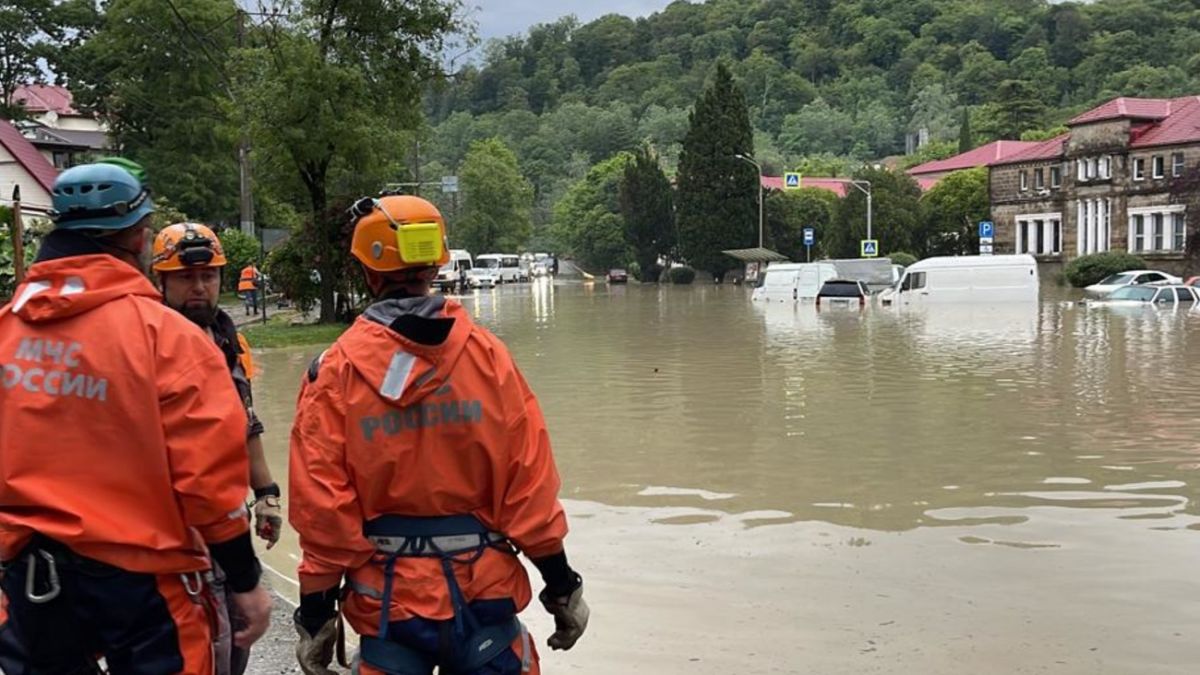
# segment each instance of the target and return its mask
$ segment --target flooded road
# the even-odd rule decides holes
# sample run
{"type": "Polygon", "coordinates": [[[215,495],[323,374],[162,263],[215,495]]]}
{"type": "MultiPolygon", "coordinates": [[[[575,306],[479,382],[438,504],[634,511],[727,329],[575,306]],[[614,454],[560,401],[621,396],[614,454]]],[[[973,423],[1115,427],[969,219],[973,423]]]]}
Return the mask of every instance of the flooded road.
{"type": "MultiPolygon", "coordinates": [[[[540,285],[490,290],[463,300],[478,320],[506,340],[540,400],[552,433],[573,530],[567,550],[586,580],[593,625],[575,651],[542,655],[548,673],[1191,673],[1200,661],[1200,520],[1194,498],[1200,460],[1200,416],[1194,403],[1200,355],[1200,312],[1100,310],[1047,299],[1038,307],[909,313],[871,307],[864,313],[817,313],[812,306],[752,305],[747,288],[540,285]]],[[[320,348],[260,352],[256,396],[276,477],[286,477],[287,435],[301,373],[320,348]]],[[[296,544],[292,532],[265,560],[294,579],[296,544]]],[[[553,629],[539,609],[525,617],[541,640],[553,629]]]]}

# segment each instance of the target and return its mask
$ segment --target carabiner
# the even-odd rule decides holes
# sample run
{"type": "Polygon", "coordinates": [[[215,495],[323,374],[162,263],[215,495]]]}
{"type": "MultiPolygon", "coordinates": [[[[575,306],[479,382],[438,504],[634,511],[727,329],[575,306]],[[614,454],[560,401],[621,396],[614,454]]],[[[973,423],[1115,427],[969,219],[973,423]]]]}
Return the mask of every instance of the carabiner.
{"type": "Polygon", "coordinates": [[[45,604],[57,598],[61,592],[61,585],[55,559],[50,553],[38,549],[37,554],[31,553],[27,555],[27,572],[25,590],[27,599],[34,604],[45,604]],[[35,589],[37,573],[37,559],[38,555],[47,562],[49,589],[47,593],[39,595],[35,589]]]}
{"type": "Polygon", "coordinates": [[[204,588],[204,581],[201,570],[196,572],[180,574],[180,578],[187,594],[194,600],[200,598],[204,588]]]}

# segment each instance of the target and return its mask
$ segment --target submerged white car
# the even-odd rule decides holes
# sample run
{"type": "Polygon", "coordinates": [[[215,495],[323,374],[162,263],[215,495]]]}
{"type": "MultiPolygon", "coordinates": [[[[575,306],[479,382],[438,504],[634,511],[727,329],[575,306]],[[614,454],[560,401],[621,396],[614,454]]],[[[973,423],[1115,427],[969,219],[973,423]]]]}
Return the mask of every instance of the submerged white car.
{"type": "Polygon", "coordinates": [[[1117,289],[1103,299],[1093,300],[1090,304],[1094,306],[1165,306],[1174,307],[1179,305],[1194,306],[1200,297],[1196,288],[1184,285],[1173,284],[1169,285],[1126,286],[1117,289]]]}
{"type": "Polygon", "coordinates": [[[477,267],[467,271],[467,277],[469,285],[473,288],[493,288],[499,283],[499,276],[492,270],[485,268],[477,267]]]}
{"type": "Polygon", "coordinates": [[[1093,298],[1100,298],[1105,297],[1122,287],[1164,283],[1177,284],[1182,283],[1182,279],[1164,272],[1153,270],[1133,270],[1114,274],[1096,284],[1084,288],[1086,296],[1093,298]]]}

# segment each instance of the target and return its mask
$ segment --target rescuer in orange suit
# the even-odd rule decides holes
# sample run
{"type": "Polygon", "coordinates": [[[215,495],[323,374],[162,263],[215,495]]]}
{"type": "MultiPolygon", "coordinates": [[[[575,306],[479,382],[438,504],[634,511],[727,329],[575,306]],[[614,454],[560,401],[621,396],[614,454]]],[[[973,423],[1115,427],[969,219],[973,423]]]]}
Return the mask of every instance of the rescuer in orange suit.
{"type": "MultiPolygon", "coordinates": [[[[196,223],[176,223],[163,229],[154,240],[152,267],[158,277],[165,304],[187,317],[209,336],[220,350],[247,415],[246,448],[250,464],[249,485],[254,494],[255,531],[270,549],[278,542],[282,527],[281,492],[271,475],[261,436],[265,428],[254,411],[251,381],[255,371],[248,342],[237,330],[232,319],[218,304],[223,268],[228,264],[220,240],[209,227],[196,223]]],[[[219,630],[215,640],[218,675],[241,675],[248,665],[249,651],[232,645],[231,634],[234,617],[230,616],[230,593],[219,565],[213,577],[218,605],[219,630]]]]}
{"type": "Polygon", "coordinates": [[[211,592],[203,578],[212,558],[225,568],[243,626],[234,639],[248,648],[268,627],[271,599],[259,583],[260,568],[252,547],[244,501],[248,472],[245,448],[246,417],[219,350],[195,325],[166,306],[147,278],[152,202],[132,163],[116,160],[71,168],[58,176],[52,192],[55,228],[42,243],[38,257],[11,303],[0,309],[0,557],[8,618],[0,630],[0,668],[8,675],[96,672],[99,654],[113,675],[211,672],[211,592]]]}
{"type": "Polygon", "coordinates": [[[426,675],[434,671],[460,675],[538,673],[538,656],[529,635],[517,617],[533,595],[518,550],[533,560],[546,584],[539,601],[555,617],[557,630],[547,643],[554,649],[571,649],[589,621],[580,577],[568,564],[564,548],[567,520],[557,497],[560,483],[540,407],[502,342],[474,323],[459,303],[428,292],[430,282],[448,258],[443,218],[433,204],[413,196],[389,196],[361,200],[354,207],[353,255],[361,264],[375,302],[337,342],[310,366],[301,392],[291,440],[289,520],[299,535],[303,556],[299,569],[302,602],[296,612],[298,660],[305,674],[327,674],[336,635],[336,605],[343,582],[342,613],[362,638],[359,659],[362,672],[426,675]]]}

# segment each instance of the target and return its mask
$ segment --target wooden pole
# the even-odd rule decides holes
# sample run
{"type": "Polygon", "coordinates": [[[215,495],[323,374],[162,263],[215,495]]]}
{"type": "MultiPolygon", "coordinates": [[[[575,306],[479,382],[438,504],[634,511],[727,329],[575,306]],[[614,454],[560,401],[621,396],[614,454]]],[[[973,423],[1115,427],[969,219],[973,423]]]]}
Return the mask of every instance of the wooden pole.
{"type": "Polygon", "coordinates": [[[12,197],[13,205],[13,221],[11,230],[13,245],[15,285],[21,283],[25,275],[24,264],[23,235],[23,229],[20,188],[18,184],[14,189],[12,197]]]}

